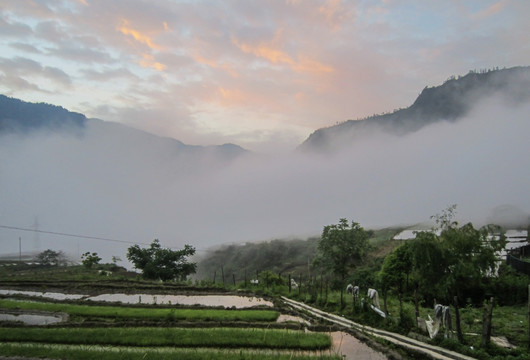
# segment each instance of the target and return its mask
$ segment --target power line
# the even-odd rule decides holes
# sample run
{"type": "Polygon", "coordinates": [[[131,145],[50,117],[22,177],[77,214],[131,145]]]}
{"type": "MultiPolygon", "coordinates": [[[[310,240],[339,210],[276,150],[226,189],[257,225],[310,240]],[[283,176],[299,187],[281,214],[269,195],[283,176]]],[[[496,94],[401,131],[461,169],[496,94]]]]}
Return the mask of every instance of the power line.
{"type": "Polygon", "coordinates": [[[107,241],[114,242],[131,244],[150,245],[150,244],[140,242],[136,242],[107,238],[91,236],[85,235],[73,234],[58,232],[39,230],[35,229],[18,227],[12,226],[0,225],[0,228],[23,231],[41,233],[54,235],[70,237],[88,239],[107,241]]]}
{"type": "MultiPolygon", "coordinates": [[[[100,237],[91,236],[87,235],[71,234],[67,233],[40,230],[33,228],[27,228],[11,226],[4,225],[0,225],[0,228],[23,231],[38,233],[48,234],[69,237],[88,239],[98,240],[129,244],[150,246],[152,244],[140,242],[135,242],[122,240],[100,237]]],[[[202,248],[196,249],[197,252],[205,252],[209,253],[216,251],[212,249],[202,248]]],[[[177,248],[169,247],[169,249],[175,250],[177,248]]]]}

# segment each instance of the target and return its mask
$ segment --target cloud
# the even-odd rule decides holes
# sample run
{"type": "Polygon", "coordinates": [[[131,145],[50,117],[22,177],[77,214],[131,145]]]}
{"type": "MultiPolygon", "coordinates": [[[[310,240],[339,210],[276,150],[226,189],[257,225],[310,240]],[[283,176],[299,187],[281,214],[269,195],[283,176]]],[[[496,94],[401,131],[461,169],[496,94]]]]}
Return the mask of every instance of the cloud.
{"type": "Polygon", "coordinates": [[[299,54],[296,59],[290,56],[283,51],[267,44],[258,44],[256,45],[243,43],[233,38],[233,42],[242,52],[252,54],[259,58],[265,59],[273,64],[285,64],[291,67],[294,71],[299,72],[326,73],[332,72],[333,68],[318,61],[299,54]]]}
{"type": "Polygon", "coordinates": [[[506,0],[500,0],[502,1],[497,1],[493,4],[477,13],[473,14],[472,18],[479,19],[485,19],[489,17],[493,16],[501,12],[507,5],[508,1],[506,0]]]}
{"type": "MultiPolygon", "coordinates": [[[[305,138],[314,130],[337,122],[389,111],[410,105],[423,87],[440,84],[450,76],[464,74],[473,69],[525,65],[530,55],[526,40],[530,25],[525,16],[530,8],[527,2],[493,1],[479,5],[451,0],[441,3],[311,1],[235,2],[198,1],[190,2],[123,0],[108,1],[44,2],[6,0],[2,4],[0,31],[2,55],[8,59],[29,58],[45,67],[61,69],[70,79],[62,88],[56,80],[51,85],[45,76],[22,76],[24,81],[10,81],[14,88],[2,90],[27,100],[54,103],[75,110],[96,109],[109,102],[108,107],[133,113],[136,102],[123,99],[140,99],[142,109],[154,109],[149,118],[156,116],[161,94],[177,103],[174,122],[164,121],[168,128],[160,132],[177,137],[185,132],[190,138],[180,140],[221,143],[232,140],[236,132],[261,140],[250,147],[264,149],[261,136],[271,135],[271,151],[277,148],[280,119],[288,136],[283,137],[287,142],[305,138]],[[125,69],[137,77],[133,80],[125,76],[115,77],[112,83],[98,77],[87,83],[84,70],[104,74],[107,68],[125,69]],[[184,106],[189,116],[176,120],[184,106]],[[152,82],[156,75],[163,75],[157,85],[152,82]],[[46,90],[37,96],[34,89],[46,90]],[[229,124],[230,131],[219,130],[229,124]]],[[[114,120],[132,124],[127,118],[115,112],[114,120]]],[[[293,142],[282,146],[294,148],[298,144],[293,142]]],[[[148,130],[150,121],[140,126],[148,130]]]]}
{"type": "Polygon", "coordinates": [[[153,50],[162,50],[163,47],[155,43],[151,38],[151,37],[131,27],[130,22],[126,19],[122,19],[119,25],[117,26],[117,30],[123,34],[132,36],[136,41],[147,46],[149,48],[153,50]]]}
{"type": "MultiPolygon", "coordinates": [[[[49,82],[47,87],[50,91],[50,82],[56,86],[63,86],[68,88],[72,85],[71,77],[62,70],[55,67],[43,66],[39,63],[33,60],[21,57],[18,57],[14,59],[10,59],[0,58],[0,70],[6,77],[13,78],[19,78],[24,81],[20,81],[19,84],[27,84],[31,83],[28,79],[34,80],[36,78],[42,78],[49,82]]],[[[34,90],[42,88],[39,87],[34,85],[30,87],[34,90]]]]}
{"type": "Polygon", "coordinates": [[[0,36],[15,37],[24,37],[32,35],[33,31],[31,27],[26,24],[20,22],[14,21],[10,21],[2,16],[0,19],[0,36]]]}
{"type": "MultiPolygon", "coordinates": [[[[476,226],[489,219],[498,206],[508,204],[530,215],[527,186],[530,180],[528,157],[530,125],[528,121],[529,103],[517,105],[495,96],[479,104],[462,121],[437,123],[403,137],[374,132],[354,142],[341,153],[310,155],[295,152],[266,156],[251,154],[223,167],[216,158],[188,156],[178,150],[175,142],[142,136],[131,130],[118,132],[116,125],[91,121],[83,136],[73,137],[56,134],[42,134],[29,137],[2,137],[0,143],[0,195],[4,205],[0,210],[0,218],[9,225],[31,227],[37,215],[41,229],[143,242],[159,238],[164,245],[177,248],[188,242],[200,249],[216,244],[251,241],[290,236],[318,235],[323,227],[344,217],[360,222],[365,228],[423,222],[453,203],[458,204],[458,221],[473,221],[476,226]]],[[[71,241],[42,236],[42,247],[67,249],[72,252],[96,251],[109,259],[113,255],[124,256],[126,245],[119,247],[102,242],[71,241]]],[[[2,241],[0,250],[6,252],[15,245],[2,241]]],[[[155,122],[172,114],[159,112],[151,121],[155,122]]],[[[130,118],[145,119],[145,113],[140,112],[130,118]]]]}

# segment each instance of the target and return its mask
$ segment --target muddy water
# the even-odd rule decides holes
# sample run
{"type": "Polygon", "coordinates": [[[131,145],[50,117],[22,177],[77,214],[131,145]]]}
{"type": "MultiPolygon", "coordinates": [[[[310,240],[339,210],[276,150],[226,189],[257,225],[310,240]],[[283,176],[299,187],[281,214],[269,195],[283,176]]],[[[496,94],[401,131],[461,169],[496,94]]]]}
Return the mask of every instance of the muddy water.
{"type": "Polygon", "coordinates": [[[0,295],[21,295],[46,298],[56,300],[78,300],[80,299],[93,301],[112,302],[117,302],[127,304],[152,304],[175,305],[186,305],[191,306],[196,305],[212,307],[241,308],[247,308],[259,306],[273,307],[273,303],[264,299],[256,297],[228,295],[163,295],[141,294],[130,295],[128,294],[105,294],[94,296],[75,294],[70,294],[46,292],[41,292],[14,290],[6,290],[0,289],[0,295]]]}
{"type": "Polygon", "coordinates": [[[331,332],[330,334],[332,338],[332,346],[331,353],[339,355],[345,359],[366,360],[385,360],[388,358],[383,354],[376,351],[349,334],[342,332],[331,332]]]}
{"type": "Polygon", "coordinates": [[[116,302],[127,304],[153,304],[176,305],[189,305],[187,306],[197,305],[213,307],[224,307],[247,308],[257,306],[262,306],[273,307],[273,303],[263,299],[255,297],[224,295],[162,295],[140,294],[133,295],[123,294],[103,294],[96,296],[87,298],[87,300],[93,301],[116,302]]]}
{"type": "Polygon", "coordinates": [[[0,289],[0,295],[22,295],[34,297],[41,297],[56,300],[73,300],[82,299],[87,296],[85,295],[73,294],[69,294],[49,292],[36,292],[32,291],[12,290],[8,290],[0,289]]]}
{"type": "Polygon", "coordinates": [[[26,313],[24,314],[0,313],[0,321],[21,322],[27,325],[48,325],[57,323],[61,322],[65,320],[63,316],[57,315],[51,315],[29,314],[26,313]]]}

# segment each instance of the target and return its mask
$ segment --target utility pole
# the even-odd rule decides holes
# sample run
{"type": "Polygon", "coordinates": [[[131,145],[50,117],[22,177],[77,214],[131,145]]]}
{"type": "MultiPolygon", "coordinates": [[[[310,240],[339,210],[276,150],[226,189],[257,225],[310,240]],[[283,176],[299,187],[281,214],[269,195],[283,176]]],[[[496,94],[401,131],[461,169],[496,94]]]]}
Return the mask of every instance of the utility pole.
{"type": "Polygon", "coordinates": [[[21,257],[21,237],[19,237],[19,260],[20,264],[22,262],[21,257]]]}

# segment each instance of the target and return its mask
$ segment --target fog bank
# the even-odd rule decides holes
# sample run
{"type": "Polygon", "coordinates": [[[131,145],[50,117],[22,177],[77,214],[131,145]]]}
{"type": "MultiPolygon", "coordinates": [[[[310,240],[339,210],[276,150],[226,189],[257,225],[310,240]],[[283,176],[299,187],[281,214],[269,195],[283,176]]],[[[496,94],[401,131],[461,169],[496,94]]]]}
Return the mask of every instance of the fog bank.
{"type": "MultiPolygon", "coordinates": [[[[498,98],[491,98],[477,105],[464,120],[454,123],[437,123],[405,136],[376,133],[367,134],[342,151],[331,154],[317,154],[294,152],[278,156],[247,155],[227,165],[220,164],[216,157],[198,159],[177,153],[171,146],[130,134],[115,133],[96,121],[89,122],[83,136],[43,133],[26,136],[4,135],[0,137],[0,225],[5,225],[143,243],[159,238],[163,246],[178,248],[190,243],[201,251],[212,245],[224,243],[263,240],[277,237],[318,235],[324,225],[335,223],[343,217],[359,222],[366,228],[423,222],[452,204],[458,204],[457,214],[460,221],[480,224],[490,219],[495,209],[507,205],[520,209],[523,219],[530,214],[530,140],[530,104],[515,105],[498,98]]],[[[23,251],[52,249],[64,251],[76,256],[86,251],[97,251],[108,262],[113,255],[125,259],[127,243],[0,229],[0,253],[18,253],[19,237],[23,239],[23,251]]]]}

